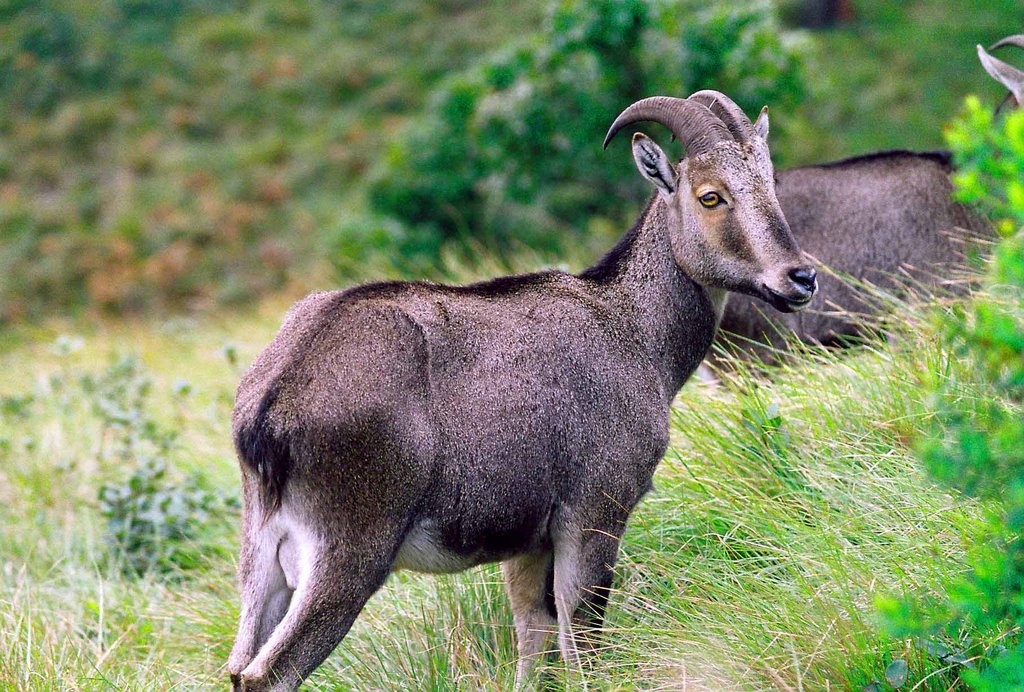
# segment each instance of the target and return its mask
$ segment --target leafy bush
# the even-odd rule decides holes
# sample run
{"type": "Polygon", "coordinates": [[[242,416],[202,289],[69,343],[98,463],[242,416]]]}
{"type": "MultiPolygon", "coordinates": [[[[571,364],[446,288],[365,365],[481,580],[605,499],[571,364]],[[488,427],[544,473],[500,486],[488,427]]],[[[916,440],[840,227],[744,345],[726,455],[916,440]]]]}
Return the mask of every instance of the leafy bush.
{"type": "MultiPolygon", "coordinates": [[[[104,483],[98,493],[101,514],[107,521],[107,540],[113,555],[131,573],[167,573],[197,566],[201,557],[195,541],[207,524],[217,516],[236,516],[237,500],[212,491],[197,473],[182,479],[169,473],[170,458],[176,443],[177,433],[166,430],[148,415],[147,404],[152,384],[134,357],[118,359],[98,376],[85,375],[80,378],[81,391],[89,398],[94,413],[101,422],[101,440],[110,447],[106,451],[128,471],[124,481],[104,483]]],[[[179,396],[187,396],[187,387],[178,386],[179,396]]]]}
{"type": "MultiPolygon", "coordinates": [[[[235,509],[235,501],[226,499],[208,488],[200,476],[194,473],[182,481],[169,477],[166,463],[159,459],[146,459],[137,464],[127,479],[119,483],[106,483],[99,490],[100,511],[108,523],[108,539],[115,555],[130,573],[170,573],[199,566],[201,556],[195,540],[208,522],[225,509],[235,509]]],[[[231,511],[230,516],[235,517],[237,512],[231,511]]]]}
{"type": "Polygon", "coordinates": [[[50,347],[60,366],[45,377],[39,377],[30,393],[0,396],[0,475],[25,502],[78,520],[83,513],[91,518],[80,522],[83,526],[101,525],[103,541],[97,558],[128,575],[153,574],[171,577],[206,563],[213,553],[222,558],[225,533],[233,534],[239,506],[236,495],[214,488],[202,473],[182,470],[184,452],[178,439],[187,429],[194,390],[186,380],[173,383],[168,392],[175,425],[168,425],[157,415],[154,382],[136,356],[118,357],[100,371],[79,371],[75,355],[86,345],[80,337],[59,336],[50,347]]]}
{"type": "MultiPolygon", "coordinates": [[[[82,338],[61,336],[51,347],[62,367],[39,381],[33,393],[0,397],[0,458],[8,469],[18,469],[26,496],[35,493],[41,506],[51,507],[62,492],[81,498],[66,507],[69,513],[94,512],[97,504],[103,523],[103,559],[129,575],[154,574],[168,577],[196,567],[225,546],[218,536],[237,521],[239,504],[236,496],[213,488],[202,474],[182,472],[178,428],[172,429],[154,415],[154,384],[136,356],[120,357],[98,372],[78,373],[71,357],[84,346],[82,338]],[[97,477],[105,479],[97,488],[97,477]]],[[[183,411],[191,404],[192,386],[180,380],[170,390],[177,421],[184,425],[183,411]]]]}
{"type": "MultiPolygon", "coordinates": [[[[545,250],[579,242],[594,215],[621,221],[623,200],[639,198],[645,188],[620,148],[605,154],[600,145],[608,126],[622,108],[640,98],[656,94],[685,95],[703,87],[725,91],[750,113],[769,102],[782,113],[803,96],[801,44],[780,29],[772,3],[764,2],[726,3],[665,2],[661,0],[562,0],[553,4],[540,35],[518,48],[506,48],[479,65],[455,75],[433,93],[427,109],[390,148],[385,166],[370,191],[373,212],[400,220],[410,231],[391,234],[405,256],[435,258],[442,243],[475,235],[500,248],[518,244],[545,250]]],[[[388,227],[381,221],[355,221],[377,229],[388,227]]]]}
{"type": "Polygon", "coordinates": [[[955,181],[961,200],[980,205],[992,214],[1001,237],[996,247],[983,292],[965,305],[958,305],[944,318],[943,331],[954,356],[968,361],[990,381],[996,396],[981,400],[969,398],[937,373],[933,384],[935,415],[934,431],[920,445],[920,454],[931,476],[964,492],[994,501],[985,536],[969,555],[969,572],[950,586],[943,598],[882,599],[880,606],[888,627],[895,635],[916,637],[931,655],[944,663],[964,666],[960,677],[976,690],[1021,689],[1024,685],[1024,548],[1021,537],[1024,532],[1024,181],[1024,112],[1014,112],[999,124],[977,99],[968,99],[965,113],[946,134],[960,167],[955,181]]]}

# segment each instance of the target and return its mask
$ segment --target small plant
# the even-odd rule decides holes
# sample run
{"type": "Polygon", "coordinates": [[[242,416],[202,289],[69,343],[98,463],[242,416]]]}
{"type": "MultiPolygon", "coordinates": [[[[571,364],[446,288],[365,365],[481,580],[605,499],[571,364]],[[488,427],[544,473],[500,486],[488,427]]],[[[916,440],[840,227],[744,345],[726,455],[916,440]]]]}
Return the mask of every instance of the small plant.
{"type": "Polygon", "coordinates": [[[104,483],[98,493],[100,510],[107,523],[107,541],[115,558],[121,560],[126,571],[138,574],[152,572],[163,573],[196,567],[201,555],[194,541],[211,521],[227,509],[233,517],[236,503],[209,489],[197,473],[181,479],[171,472],[173,454],[176,448],[177,432],[166,429],[150,416],[148,404],[153,384],[136,358],[125,356],[97,375],[88,374],[79,378],[80,389],[89,399],[93,413],[101,422],[99,454],[111,457],[127,470],[127,477],[122,481],[104,483]]]}
{"type": "Polygon", "coordinates": [[[107,521],[107,538],[128,571],[140,574],[151,572],[163,573],[196,567],[201,557],[193,541],[217,513],[229,508],[234,509],[233,504],[205,486],[199,474],[192,474],[183,481],[176,482],[169,476],[166,463],[162,459],[151,458],[140,461],[124,482],[103,484],[99,492],[100,511],[107,521]]]}
{"type": "Polygon", "coordinates": [[[35,399],[33,395],[29,394],[0,397],[0,413],[12,417],[16,417],[24,419],[31,417],[31,412],[35,399]]]}
{"type": "Polygon", "coordinates": [[[979,400],[966,396],[939,373],[932,384],[934,427],[918,447],[928,472],[936,479],[963,492],[993,501],[984,536],[968,555],[969,571],[949,586],[942,598],[882,598],[879,603],[887,628],[895,636],[913,638],[928,655],[943,664],[960,666],[960,678],[976,690],[1022,689],[1024,681],[1024,545],[1020,539],[1024,525],[1024,253],[1024,112],[1014,112],[1000,123],[975,99],[968,99],[965,113],[946,134],[960,165],[956,181],[960,200],[980,205],[991,213],[1000,235],[982,293],[946,314],[941,328],[952,356],[970,363],[991,386],[995,396],[979,400]]]}
{"type": "Polygon", "coordinates": [[[142,460],[165,455],[174,444],[176,432],[163,430],[147,415],[146,403],[152,389],[152,382],[144,373],[138,360],[133,357],[125,357],[117,360],[97,376],[90,374],[79,377],[80,386],[90,402],[93,413],[102,423],[100,454],[111,453],[123,461],[142,460]]]}
{"type": "Polygon", "coordinates": [[[762,448],[770,452],[775,456],[785,458],[790,444],[790,435],[785,425],[777,403],[773,402],[764,407],[756,406],[744,407],[741,412],[741,423],[743,428],[755,442],[751,445],[750,450],[755,451],[762,448]]]}

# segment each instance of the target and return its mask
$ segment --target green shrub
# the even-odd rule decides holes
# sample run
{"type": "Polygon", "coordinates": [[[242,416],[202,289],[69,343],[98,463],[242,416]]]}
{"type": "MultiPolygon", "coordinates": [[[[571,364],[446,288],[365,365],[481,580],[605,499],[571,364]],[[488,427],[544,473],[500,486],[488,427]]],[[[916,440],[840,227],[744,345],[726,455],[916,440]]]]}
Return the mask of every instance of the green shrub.
{"type": "Polygon", "coordinates": [[[1024,549],[1020,538],[1024,530],[1024,227],[1024,112],[1014,112],[999,124],[977,99],[968,99],[965,113],[946,134],[960,168],[955,180],[960,200],[979,205],[992,215],[1000,235],[982,293],[965,304],[956,306],[944,316],[943,332],[954,357],[970,362],[991,383],[995,396],[981,400],[966,397],[939,372],[932,383],[935,419],[932,433],[920,443],[920,454],[929,473],[940,482],[992,502],[986,534],[969,555],[970,570],[938,597],[885,598],[879,603],[886,623],[892,634],[916,638],[930,655],[944,663],[962,666],[961,678],[976,690],[1021,689],[1024,685],[1024,549]]]}
{"type": "MultiPolygon", "coordinates": [[[[92,412],[100,422],[101,453],[115,459],[124,476],[123,480],[102,484],[98,492],[100,512],[107,522],[106,538],[111,557],[130,573],[170,573],[198,566],[202,548],[195,540],[216,517],[236,517],[237,501],[212,490],[198,473],[184,476],[170,472],[178,434],[166,429],[150,416],[148,406],[152,383],[135,357],[125,357],[116,361],[98,375],[85,374],[78,379],[81,392],[91,404],[92,412]]],[[[178,383],[174,389],[176,397],[185,398],[191,392],[187,383],[178,383]]]]}
{"type": "Polygon", "coordinates": [[[391,146],[384,168],[369,192],[374,213],[395,218],[410,227],[401,248],[402,254],[433,258],[442,244],[473,235],[502,250],[519,244],[543,250],[576,244],[593,216],[624,220],[623,201],[640,198],[645,187],[619,146],[603,153],[600,142],[615,115],[633,100],[656,94],[685,95],[702,88],[715,88],[728,94],[750,113],[770,102],[782,114],[803,95],[800,43],[781,30],[771,3],[671,3],[658,0],[563,0],[552,5],[542,32],[519,47],[502,49],[480,65],[452,77],[434,92],[425,113],[391,146]]]}
{"type": "MultiPolygon", "coordinates": [[[[176,479],[168,475],[167,463],[158,457],[137,461],[124,482],[103,484],[98,495],[101,514],[107,521],[107,539],[113,555],[129,573],[138,574],[152,573],[169,574],[200,566],[203,557],[201,546],[197,541],[205,526],[226,509],[236,510],[234,503],[210,489],[199,475],[193,474],[184,479],[176,479]]],[[[237,516],[237,511],[229,511],[232,520],[237,516]]]]}
{"type": "MultiPolygon", "coordinates": [[[[60,336],[50,348],[62,366],[40,379],[31,393],[0,396],[0,457],[4,470],[18,479],[3,477],[17,489],[14,496],[50,511],[65,501],[64,510],[79,521],[79,513],[102,516],[102,560],[127,575],[153,574],[164,577],[181,576],[184,571],[207,564],[210,557],[223,557],[223,533],[237,521],[239,505],[235,495],[214,488],[202,473],[182,469],[184,451],[179,443],[179,427],[166,424],[155,415],[154,383],[136,356],[120,357],[99,371],[78,372],[73,355],[85,345],[81,338],[60,336]]],[[[180,380],[169,389],[177,421],[185,425],[181,412],[192,404],[192,386],[180,380]]],[[[81,517],[84,526],[94,522],[81,517]]]]}

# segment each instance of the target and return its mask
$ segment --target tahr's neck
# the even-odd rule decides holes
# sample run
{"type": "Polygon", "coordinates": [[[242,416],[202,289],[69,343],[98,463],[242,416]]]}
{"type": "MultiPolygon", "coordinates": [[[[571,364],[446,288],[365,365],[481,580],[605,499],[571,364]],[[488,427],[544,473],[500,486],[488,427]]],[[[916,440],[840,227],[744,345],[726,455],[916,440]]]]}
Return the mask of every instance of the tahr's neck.
{"type": "Polygon", "coordinates": [[[687,276],[674,259],[669,238],[668,211],[661,196],[654,194],[635,225],[607,255],[579,276],[591,281],[607,300],[615,303],[638,333],[651,360],[659,371],[667,400],[671,400],[704,358],[714,338],[726,296],[724,289],[706,289],[687,276]]]}

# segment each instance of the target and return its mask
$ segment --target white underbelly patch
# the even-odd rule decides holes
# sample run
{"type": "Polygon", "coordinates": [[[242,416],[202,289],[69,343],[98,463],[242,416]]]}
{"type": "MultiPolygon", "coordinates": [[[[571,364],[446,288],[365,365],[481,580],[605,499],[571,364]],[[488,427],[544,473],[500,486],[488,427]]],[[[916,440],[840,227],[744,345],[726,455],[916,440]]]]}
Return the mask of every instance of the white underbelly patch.
{"type": "Polygon", "coordinates": [[[420,572],[437,573],[450,573],[462,571],[476,564],[474,556],[458,555],[444,548],[437,532],[436,524],[430,520],[416,523],[398,550],[394,569],[407,569],[420,572]]]}

